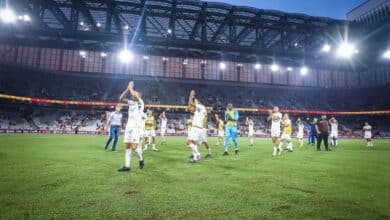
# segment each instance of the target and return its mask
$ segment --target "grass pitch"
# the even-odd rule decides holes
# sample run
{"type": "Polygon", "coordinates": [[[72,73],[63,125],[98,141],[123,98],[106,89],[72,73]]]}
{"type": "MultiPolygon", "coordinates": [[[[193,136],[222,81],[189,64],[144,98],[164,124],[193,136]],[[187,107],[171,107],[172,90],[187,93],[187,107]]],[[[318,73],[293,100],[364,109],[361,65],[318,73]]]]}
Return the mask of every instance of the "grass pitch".
{"type": "MultiPolygon", "coordinates": [[[[247,138],[240,138],[241,149],[240,156],[234,156],[231,148],[231,156],[222,157],[222,147],[213,147],[213,157],[207,161],[203,159],[197,164],[188,164],[188,157],[190,152],[185,146],[185,137],[169,137],[166,145],[159,147],[160,152],[146,151],[145,156],[145,168],[139,171],[137,158],[132,156],[132,173],[119,173],[115,171],[122,166],[124,158],[122,139],[120,139],[118,153],[106,152],[102,150],[107,136],[67,135],[31,135],[0,135],[0,219],[7,219],[81,219],[215,219],[390,219],[390,141],[382,140],[374,140],[374,150],[367,149],[364,140],[340,140],[339,147],[330,152],[317,152],[313,146],[296,147],[293,153],[284,153],[281,157],[271,158],[272,148],[269,139],[256,139],[254,148],[247,146],[247,138]]],[[[215,144],[215,138],[210,138],[211,145],[215,144]]],[[[201,153],[205,156],[205,149],[201,147],[201,153]]]]}

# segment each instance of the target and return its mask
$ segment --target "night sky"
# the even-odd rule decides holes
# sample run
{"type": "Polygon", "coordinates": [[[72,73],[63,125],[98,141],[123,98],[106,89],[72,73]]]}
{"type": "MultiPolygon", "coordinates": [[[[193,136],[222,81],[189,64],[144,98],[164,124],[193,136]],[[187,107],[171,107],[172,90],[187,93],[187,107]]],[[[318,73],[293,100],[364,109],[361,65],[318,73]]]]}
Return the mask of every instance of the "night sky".
{"type": "Polygon", "coordinates": [[[230,4],[234,5],[249,6],[257,8],[266,9],[273,9],[282,11],[287,12],[300,13],[315,16],[332,17],[330,18],[345,19],[346,17],[346,13],[357,6],[366,0],[205,0],[211,2],[221,2],[230,4]]]}

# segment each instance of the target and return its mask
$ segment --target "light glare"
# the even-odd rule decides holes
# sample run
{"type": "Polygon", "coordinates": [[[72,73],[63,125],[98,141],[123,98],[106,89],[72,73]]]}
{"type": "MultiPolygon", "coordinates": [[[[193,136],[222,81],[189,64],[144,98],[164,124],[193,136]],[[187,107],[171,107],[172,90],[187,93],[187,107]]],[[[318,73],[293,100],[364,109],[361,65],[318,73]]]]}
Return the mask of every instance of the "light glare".
{"type": "Polygon", "coordinates": [[[272,64],[271,66],[271,70],[274,72],[278,71],[279,70],[279,66],[276,64],[272,64]]]}
{"type": "Polygon", "coordinates": [[[0,16],[1,20],[5,23],[14,23],[16,20],[17,19],[15,13],[13,12],[14,11],[8,8],[5,8],[0,11],[0,16]]]}
{"type": "Polygon", "coordinates": [[[258,63],[257,62],[254,66],[255,69],[258,70],[261,68],[261,65],[258,63]]]}
{"type": "Polygon", "coordinates": [[[390,59],[390,50],[386,50],[383,55],[384,58],[386,59],[390,59]]]}
{"type": "Polygon", "coordinates": [[[219,65],[219,67],[221,70],[225,70],[226,68],[226,64],[223,62],[222,61],[219,65]]]}
{"type": "Polygon", "coordinates": [[[118,54],[119,58],[122,63],[128,63],[132,61],[134,57],[133,53],[130,51],[125,49],[123,50],[118,54]]]}
{"type": "Polygon", "coordinates": [[[300,71],[301,75],[306,75],[308,72],[308,68],[306,67],[301,67],[300,71]]]}
{"type": "Polygon", "coordinates": [[[325,44],[322,48],[322,52],[327,53],[331,50],[331,46],[329,44],[325,44]]]}
{"type": "Polygon", "coordinates": [[[354,45],[347,43],[342,43],[339,47],[337,51],[337,56],[341,58],[351,58],[353,55],[354,54],[358,53],[358,51],[354,46],[354,45]]]}

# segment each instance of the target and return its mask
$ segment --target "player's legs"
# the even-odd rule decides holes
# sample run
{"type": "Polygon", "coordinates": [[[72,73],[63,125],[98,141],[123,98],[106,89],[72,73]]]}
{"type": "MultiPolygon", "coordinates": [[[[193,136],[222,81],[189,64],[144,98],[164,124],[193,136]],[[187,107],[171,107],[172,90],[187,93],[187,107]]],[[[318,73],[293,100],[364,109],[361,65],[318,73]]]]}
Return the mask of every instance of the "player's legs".
{"type": "Polygon", "coordinates": [[[277,154],[279,142],[278,144],[278,137],[276,136],[272,136],[273,148],[273,156],[276,156],[277,154]]]}
{"type": "Polygon", "coordinates": [[[317,150],[320,150],[322,139],[322,135],[320,134],[318,134],[317,139],[317,150]]]}
{"type": "Polygon", "coordinates": [[[139,160],[139,165],[141,170],[144,166],[144,163],[141,148],[137,147],[139,146],[140,135],[139,137],[139,131],[135,128],[131,128],[133,129],[126,129],[125,134],[124,141],[126,146],[125,155],[125,165],[120,169],[117,170],[120,172],[126,172],[130,171],[130,164],[133,151],[134,152],[136,153],[139,160]]]}
{"type": "Polygon", "coordinates": [[[144,146],[144,150],[147,150],[148,148],[150,136],[149,138],[149,132],[147,131],[145,131],[144,143],[145,145],[144,146]]]}
{"type": "Polygon", "coordinates": [[[231,137],[231,132],[230,127],[227,126],[225,130],[225,134],[224,147],[224,155],[228,155],[227,154],[229,146],[229,141],[231,137]]]}
{"type": "Polygon", "coordinates": [[[161,128],[161,142],[162,144],[165,143],[165,137],[166,129],[165,128],[161,128]]]}
{"type": "Polygon", "coordinates": [[[152,137],[151,135],[152,143],[152,149],[153,151],[157,151],[155,144],[155,138],[156,134],[155,136],[155,131],[152,131],[152,137]]]}
{"type": "Polygon", "coordinates": [[[237,127],[231,127],[231,133],[230,131],[232,139],[232,140],[234,144],[236,150],[238,150],[238,146],[237,135],[237,127]]]}

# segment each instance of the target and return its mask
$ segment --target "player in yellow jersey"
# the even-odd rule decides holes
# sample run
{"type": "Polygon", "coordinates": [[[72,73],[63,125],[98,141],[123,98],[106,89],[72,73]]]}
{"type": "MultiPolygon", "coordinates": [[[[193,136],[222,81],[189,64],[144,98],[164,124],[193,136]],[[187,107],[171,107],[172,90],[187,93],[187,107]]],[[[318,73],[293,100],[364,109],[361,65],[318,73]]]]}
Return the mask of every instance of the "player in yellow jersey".
{"type": "Polygon", "coordinates": [[[281,138],[281,141],[279,145],[279,148],[282,148],[284,143],[286,143],[286,148],[288,152],[292,152],[293,150],[293,145],[291,141],[292,126],[291,121],[288,114],[284,114],[282,121],[283,131],[281,138]]]}
{"type": "Polygon", "coordinates": [[[215,114],[215,118],[218,131],[218,135],[216,144],[214,145],[217,146],[218,146],[220,142],[224,143],[224,123],[222,119],[221,120],[217,114],[215,114]]]}
{"type": "Polygon", "coordinates": [[[149,145],[152,143],[152,149],[153,151],[157,151],[156,147],[155,146],[155,135],[156,137],[155,128],[155,118],[154,118],[152,110],[149,109],[147,112],[147,116],[145,120],[145,127],[144,138],[145,145],[144,150],[147,150],[149,145]]]}

